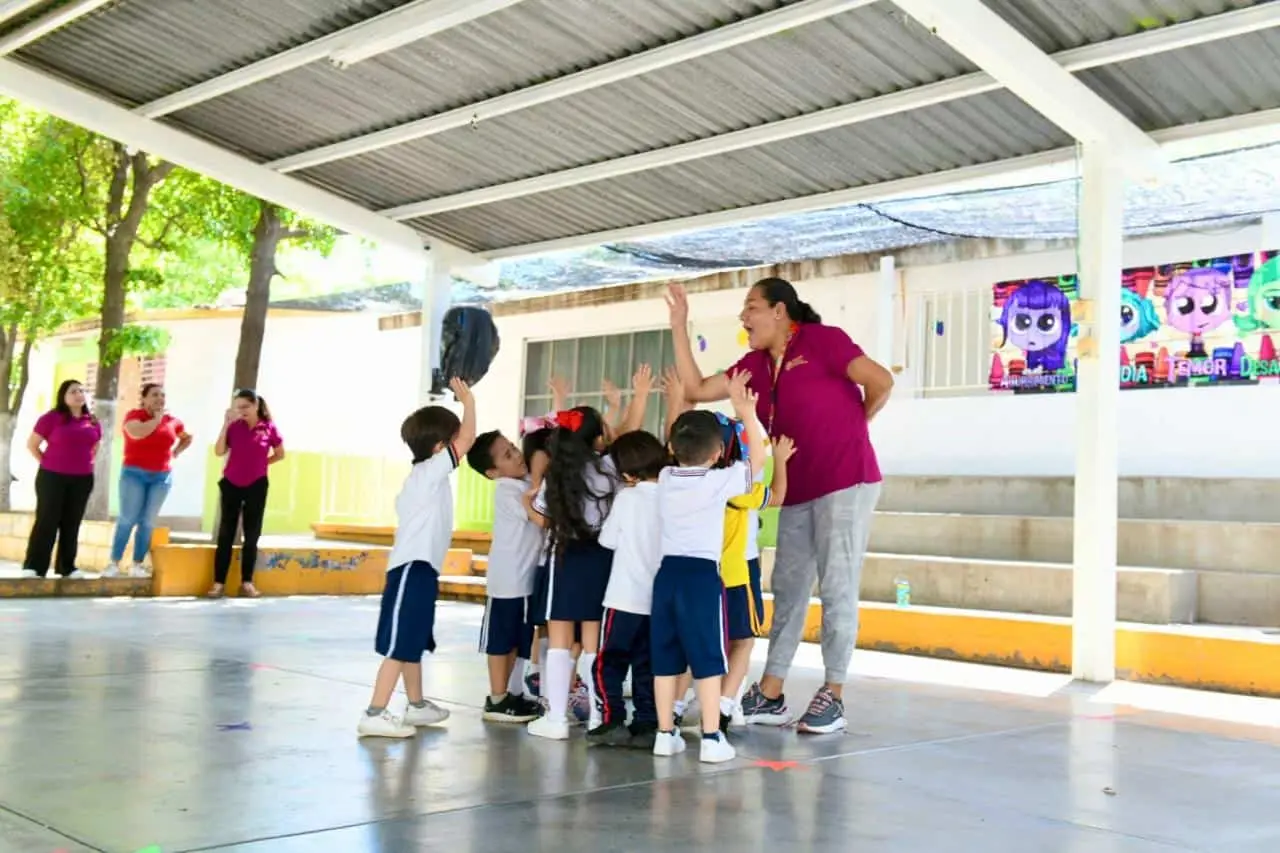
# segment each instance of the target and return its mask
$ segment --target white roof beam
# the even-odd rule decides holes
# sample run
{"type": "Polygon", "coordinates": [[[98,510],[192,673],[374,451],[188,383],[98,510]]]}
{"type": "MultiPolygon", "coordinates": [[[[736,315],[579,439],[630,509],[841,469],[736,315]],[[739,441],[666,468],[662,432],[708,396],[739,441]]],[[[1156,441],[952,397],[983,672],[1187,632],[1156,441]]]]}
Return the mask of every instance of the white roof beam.
{"type": "Polygon", "coordinates": [[[516,4],[522,0],[419,0],[368,20],[139,106],[136,111],[145,117],[158,118],[230,93],[319,61],[330,59],[341,65],[349,65],[444,31],[516,4]]]}
{"type": "MultiPolygon", "coordinates": [[[[846,126],[1002,89],[1002,85],[985,71],[771,123],[589,165],[407,204],[382,211],[383,215],[402,221],[529,196],[750,148],[846,126]]],[[[1170,51],[1280,25],[1280,2],[1252,7],[1057,53],[1051,58],[1066,71],[1074,72],[1170,51]]]]}
{"type": "Polygon", "coordinates": [[[0,0],[0,24],[14,18],[41,3],[44,0],[0,0]]]}
{"type": "Polygon", "coordinates": [[[269,167],[288,173],[329,163],[412,141],[563,98],[648,73],[869,5],[876,0],[803,0],[797,3],[732,24],[536,85],[400,125],[320,147],[268,163],[269,167]]]}
{"type": "MultiPolygon", "coordinates": [[[[802,214],[854,204],[881,201],[894,196],[911,197],[954,191],[959,184],[991,181],[1024,172],[1050,169],[1076,163],[1077,150],[1073,147],[1052,150],[1022,157],[768,203],[545,241],[480,253],[491,260],[507,260],[591,248],[610,243],[660,238],[707,229],[735,225],[780,216],[802,214]]],[[[1280,142],[1280,109],[1276,109],[1156,131],[1150,136],[1169,159],[1184,159],[1280,142]]]]}
{"type": "Polygon", "coordinates": [[[981,0],[893,0],[894,3],[1044,116],[1083,143],[1107,146],[1113,153],[1145,168],[1159,150],[1150,137],[1081,81],[1077,80],[981,0]]]}
{"type": "MultiPolygon", "coordinates": [[[[10,54],[26,46],[107,4],[110,0],[79,0],[59,7],[19,29],[0,38],[0,57],[10,54]]],[[[17,3],[15,15],[24,9],[23,3],[17,3]]],[[[0,14],[0,20],[5,19],[0,14]]]]}
{"type": "Polygon", "coordinates": [[[107,137],[148,152],[239,189],[335,227],[401,250],[421,252],[425,240],[408,226],[396,223],[367,209],[301,181],[280,174],[209,143],[142,116],[74,86],[12,60],[0,59],[0,93],[107,137]]]}

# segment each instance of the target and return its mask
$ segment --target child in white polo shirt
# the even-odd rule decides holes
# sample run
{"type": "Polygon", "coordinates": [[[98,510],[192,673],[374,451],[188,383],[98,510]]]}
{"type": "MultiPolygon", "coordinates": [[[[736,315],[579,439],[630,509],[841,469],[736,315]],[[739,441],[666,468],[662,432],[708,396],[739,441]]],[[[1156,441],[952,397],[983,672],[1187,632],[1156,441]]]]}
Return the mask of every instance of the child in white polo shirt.
{"type": "Polygon", "coordinates": [[[377,674],[372,697],[358,725],[358,735],[397,738],[414,737],[417,727],[438,724],[448,718],[449,712],[424,698],[421,661],[424,653],[435,649],[433,630],[439,575],[451,543],[453,531],[453,498],[449,480],[460,459],[475,443],[475,401],[468,386],[456,378],[449,385],[464,411],[461,421],[450,409],[432,405],[415,411],[402,423],[401,436],[413,455],[413,466],[396,501],[398,521],[376,633],[375,650],[384,657],[377,674]],[[387,708],[395,688],[402,680],[409,702],[403,717],[394,717],[387,708]]]}
{"type": "Polygon", "coordinates": [[[592,673],[601,702],[601,725],[587,732],[588,743],[639,748],[651,751],[655,741],[657,721],[650,647],[650,612],[655,578],[661,559],[657,481],[669,458],[661,441],[646,431],[632,431],[617,438],[608,451],[624,484],[617,494],[599,533],[599,545],[614,552],[612,567],[605,595],[600,645],[592,673]],[[627,726],[623,684],[630,670],[634,713],[631,725],[627,726]]]}
{"type": "Polygon", "coordinates": [[[544,532],[528,518],[523,502],[525,493],[530,489],[529,473],[524,456],[511,441],[496,430],[479,435],[467,455],[468,466],[495,482],[492,539],[486,575],[486,609],[480,637],[480,653],[487,655],[490,692],[484,703],[483,719],[494,722],[526,723],[540,716],[540,704],[525,697],[524,674],[531,652],[534,628],[530,616],[530,598],[544,543],[544,532]]]}
{"type": "Polygon", "coordinates": [[[727,670],[723,590],[718,567],[723,545],[725,506],[732,499],[751,492],[754,480],[765,464],[764,440],[755,412],[755,396],[747,388],[748,377],[741,371],[729,381],[730,397],[737,415],[749,427],[748,460],[717,469],[724,447],[718,420],[712,411],[689,411],[679,416],[672,426],[668,442],[677,464],[661,471],[658,488],[661,523],[662,561],[654,583],[651,623],[651,639],[659,731],[653,749],[654,755],[669,756],[684,751],[685,745],[673,721],[678,679],[690,668],[702,713],[701,762],[716,763],[732,760],[737,754],[720,730],[719,704],[722,679],[727,670]]]}

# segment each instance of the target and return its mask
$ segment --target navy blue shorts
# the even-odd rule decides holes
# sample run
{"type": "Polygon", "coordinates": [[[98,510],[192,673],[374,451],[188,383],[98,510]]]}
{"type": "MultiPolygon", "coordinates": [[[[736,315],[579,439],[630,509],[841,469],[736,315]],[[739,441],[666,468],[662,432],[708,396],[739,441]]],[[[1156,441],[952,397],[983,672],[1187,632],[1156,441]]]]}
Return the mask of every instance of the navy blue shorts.
{"type": "Polygon", "coordinates": [[[491,598],[487,599],[484,619],[482,623],[479,648],[480,652],[487,655],[504,656],[515,650],[519,658],[529,659],[532,643],[533,627],[528,618],[528,598],[491,598]]]}
{"type": "Polygon", "coordinates": [[[723,675],[728,671],[725,650],[727,644],[723,589],[717,562],[698,558],[665,556],[655,579],[651,620],[651,642],[652,668],[654,676],[678,676],[690,668],[695,680],[723,675]]]}
{"type": "Polygon", "coordinates": [[[414,561],[389,570],[382,598],[375,645],[378,654],[404,663],[420,663],[425,652],[434,652],[436,646],[433,633],[439,574],[428,562],[414,561]]]}
{"type": "Polygon", "coordinates": [[[546,615],[547,621],[598,622],[602,619],[604,598],[612,567],[613,552],[593,542],[572,542],[566,546],[562,554],[553,557],[549,579],[546,615]]]}
{"type": "Polygon", "coordinates": [[[763,635],[763,597],[760,568],[758,559],[748,560],[749,581],[747,585],[725,588],[725,606],[729,640],[741,640],[763,635]]]}
{"type": "Polygon", "coordinates": [[[548,588],[550,581],[550,570],[548,564],[540,563],[535,570],[533,590],[529,598],[529,621],[535,627],[542,627],[546,625],[547,600],[548,588]]]}

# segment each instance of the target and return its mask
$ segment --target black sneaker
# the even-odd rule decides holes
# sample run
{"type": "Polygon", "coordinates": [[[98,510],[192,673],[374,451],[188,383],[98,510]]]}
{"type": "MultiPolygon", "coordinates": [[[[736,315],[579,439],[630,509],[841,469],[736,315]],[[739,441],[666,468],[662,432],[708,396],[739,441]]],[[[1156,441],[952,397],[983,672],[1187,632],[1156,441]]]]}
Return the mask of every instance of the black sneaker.
{"type": "Polygon", "coordinates": [[[521,697],[508,694],[500,702],[494,703],[491,697],[486,697],[483,715],[484,720],[493,722],[512,723],[528,723],[539,717],[541,713],[539,706],[521,697]]]}
{"type": "Polygon", "coordinates": [[[629,748],[652,753],[657,738],[657,725],[643,725],[633,724],[630,729],[630,741],[625,745],[629,748]]]}
{"type": "Polygon", "coordinates": [[[589,746],[629,746],[632,737],[631,733],[624,723],[620,722],[604,724],[587,732],[586,739],[589,746]]]}

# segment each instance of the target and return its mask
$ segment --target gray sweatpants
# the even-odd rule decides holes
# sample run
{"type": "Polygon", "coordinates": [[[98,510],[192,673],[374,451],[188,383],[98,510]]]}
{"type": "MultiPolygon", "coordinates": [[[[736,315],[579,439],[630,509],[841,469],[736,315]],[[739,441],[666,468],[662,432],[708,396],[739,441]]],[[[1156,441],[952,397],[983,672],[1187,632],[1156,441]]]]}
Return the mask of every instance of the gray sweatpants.
{"type": "Polygon", "coordinates": [[[771,582],[774,607],[765,675],[785,679],[801,640],[808,606],[816,580],[822,605],[821,645],[827,683],[844,684],[856,643],[859,613],[859,593],[862,565],[869,541],[870,527],[882,484],[861,484],[802,504],[782,507],[778,523],[775,560],[771,582]]]}

